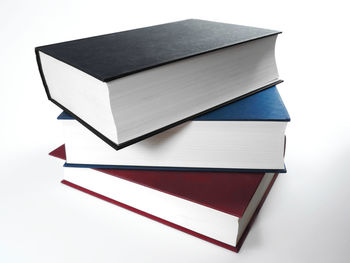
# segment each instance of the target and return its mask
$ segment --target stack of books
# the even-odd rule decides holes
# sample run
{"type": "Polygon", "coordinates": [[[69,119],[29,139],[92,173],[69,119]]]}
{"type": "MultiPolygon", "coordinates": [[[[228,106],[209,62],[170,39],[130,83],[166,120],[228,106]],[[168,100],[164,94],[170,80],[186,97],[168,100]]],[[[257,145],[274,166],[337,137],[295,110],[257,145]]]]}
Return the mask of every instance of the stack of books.
{"type": "Polygon", "coordinates": [[[192,19],[187,20],[38,47],[35,50],[39,69],[48,99],[64,110],[57,118],[63,125],[65,144],[50,153],[54,157],[64,159],[64,184],[220,246],[238,252],[253,222],[278,174],[284,172],[285,130],[290,118],[276,87],[280,83],[274,55],[275,42],[279,31],[192,19]]]}

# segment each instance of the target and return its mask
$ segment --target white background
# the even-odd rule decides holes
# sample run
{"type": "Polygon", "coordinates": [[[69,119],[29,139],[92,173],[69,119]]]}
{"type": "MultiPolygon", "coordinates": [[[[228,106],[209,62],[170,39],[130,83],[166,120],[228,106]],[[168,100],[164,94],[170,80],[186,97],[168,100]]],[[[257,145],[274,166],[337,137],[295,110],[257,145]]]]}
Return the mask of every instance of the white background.
{"type": "Polygon", "coordinates": [[[349,262],[350,258],[350,137],[349,77],[350,73],[349,8],[346,1],[172,1],[74,1],[27,1],[1,0],[0,5],[0,95],[1,119],[0,126],[1,163],[0,170],[0,262],[193,262],[349,262]],[[62,176],[62,162],[49,157],[46,153],[62,143],[61,128],[56,118],[61,111],[47,100],[38,72],[34,54],[35,46],[179,20],[188,18],[196,18],[283,30],[277,42],[277,59],[280,75],[285,82],[278,87],[293,120],[287,129],[287,146],[286,161],[288,173],[279,177],[244,244],[239,255],[142,217],[69,188],[59,183],[62,176]]]}

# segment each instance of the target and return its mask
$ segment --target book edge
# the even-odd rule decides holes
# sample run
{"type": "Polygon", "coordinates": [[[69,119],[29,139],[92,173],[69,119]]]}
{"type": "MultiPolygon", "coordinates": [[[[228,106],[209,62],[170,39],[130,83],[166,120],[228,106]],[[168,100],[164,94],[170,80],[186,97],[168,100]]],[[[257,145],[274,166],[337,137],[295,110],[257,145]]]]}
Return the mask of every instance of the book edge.
{"type": "Polygon", "coordinates": [[[283,169],[262,169],[240,168],[229,168],[195,167],[190,167],[156,166],[149,166],[127,165],[110,165],[88,164],[67,163],[67,161],[64,165],[64,167],[79,168],[103,169],[131,170],[147,170],[160,171],[158,170],[165,171],[173,171],[196,172],[221,172],[244,173],[286,173],[287,171],[285,165],[283,169]]]}
{"type": "MultiPolygon", "coordinates": [[[[283,80],[277,80],[273,82],[243,95],[225,102],[193,115],[155,130],[135,138],[122,143],[117,144],[105,136],[83,120],[51,97],[48,90],[47,91],[48,99],[64,111],[65,111],[72,116],[84,126],[94,133],[96,135],[106,143],[116,150],[119,150],[126,147],[136,143],[152,136],[179,125],[185,122],[193,119],[199,116],[234,102],[235,101],[239,100],[263,90],[274,86],[279,84],[283,82],[283,80]]],[[[38,62],[41,60],[39,58],[38,62]]]]}
{"type": "MultiPolygon", "coordinates": [[[[290,116],[284,103],[278,91],[276,86],[272,86],[272,87],[265,89],[240,100],[239,101],[228,104],[217,109],[201,115],[191,120],[191,121],[206,122],[262,122],[290,122],[290,116]],[[258,117],[250,118],[241,118],[237,119],[233,118],[231,119],[219,117],[210,117],[206,118],[206,116],[216,112],[217,110],[221,110],[232,105],[233,105],[238,102],[242,102],[247,99],[247,98],[252,97],[259,95],[259,93],[266,91],[270,90],[268,89],[274,89],[275,91],[273,95],[274,96],[276,101],[276,105],[280,104],[278,105],[284,108],[285,115],[281,117],[276,117],[270,118],[272,117],[265,118],[267,117],[256,118],[258,117]]],[[[57,120],[75,120],[74,117],[70,116],[67,112],[63,111],[58,115],[57,120]]]]}
{"type": "MultiPolygon", "coordinates": [[[[87,168],[94,169],[108,169],[131,170],[152,170],[173,171],[196,172],[218,172],[241,173],[286,173],[287,171],[286,166],[284,166],[284,169],[275,169],[271,170],[261,169],[262,170],[254,169],[229,169],[225,170],[225,168],[199,168],[177,167],[172,167],[140,166],[123,166],[103,165],[97,166],[99,165],[79,164],[72,164],[65,162],[63,166],[66,167],[87,168]]],[[[49,155],[66,161],[65,148],[65,144],[62,145],[50,152],[49,155]],[[60,152],[63,151],[62,155],[61,157],[60,152]]]]}

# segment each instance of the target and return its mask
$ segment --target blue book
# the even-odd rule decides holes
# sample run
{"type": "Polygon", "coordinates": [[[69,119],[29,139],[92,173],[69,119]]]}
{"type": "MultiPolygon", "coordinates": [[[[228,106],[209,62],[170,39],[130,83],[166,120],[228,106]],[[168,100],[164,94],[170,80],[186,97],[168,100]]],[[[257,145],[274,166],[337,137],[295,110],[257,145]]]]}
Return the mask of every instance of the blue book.
{"type": "Polygon", "coordinates": [[[87,129],[66,112],[62,112],[57,118],[63,123],[65,142],[65,148],[67,160],[65,166],[72,167],[155,170],[176,170],[254,172],[285,172],[284,158],[285,144],[285,130],[290,118],[287,110],[280,96],[276,87],[272,87],[203,115],[192,120],[153,136],[121,150],[117,151],[87,129]]]}

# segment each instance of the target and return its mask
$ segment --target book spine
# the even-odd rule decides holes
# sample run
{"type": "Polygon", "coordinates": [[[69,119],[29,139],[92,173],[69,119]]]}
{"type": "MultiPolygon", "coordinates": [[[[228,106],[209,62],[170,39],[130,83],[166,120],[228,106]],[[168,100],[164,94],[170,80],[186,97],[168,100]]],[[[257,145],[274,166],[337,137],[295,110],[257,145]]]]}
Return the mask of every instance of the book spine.
{"type": "Polygon", "coordinates": [[[36,60],[37,62],[38,68],[42,81],[44,87],[47,95],[48,99],[51,100],[51,98],[48,86],[44,75],[41,62],[40,58],[39,51],[36,47],[35,49],[36,60]]]}

